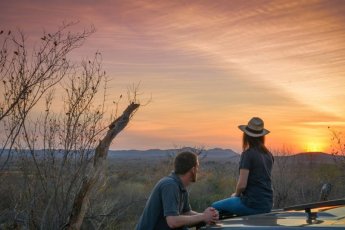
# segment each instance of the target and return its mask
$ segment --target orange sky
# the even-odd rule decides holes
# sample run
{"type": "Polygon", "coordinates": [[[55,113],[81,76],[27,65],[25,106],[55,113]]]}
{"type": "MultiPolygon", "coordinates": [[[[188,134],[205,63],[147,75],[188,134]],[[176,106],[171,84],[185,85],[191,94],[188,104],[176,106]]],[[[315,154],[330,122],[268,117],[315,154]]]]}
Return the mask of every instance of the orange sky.
{"type": "Polygon", "coordinates": [[[126,92],[127,85],[140,82],[144,100],[152,96],[152,102],[140,110],[128,128],[113,142],[112,149],[132,149],[173,148],[177,146],[197,146],[230,148],[240,152],[241,134],[236,125],[244,124],[253,116],[259,116],[265,120],[266,126],[271,132],[267,138],[268,145],[273,148],[289,148],[295,151],[328,151],[331,136],[327,126],[341,131],[345,125],[345,1],[340,0],[322,1],[307,0],[303,1],[213,1],[173,1],[169,0],[151,1],[102,1],[54,1],[42,0],[38,1],[0,1],[0,29],[22,29],[33,41],[44,30],[53,30],[64,21],[80,20],[79,27],[94,25],[97,31],[74,55],[78,57],[90,56],[97,50],[103,54],[103,65],[110,79],[108,98],[109,102],[126,92]]]}

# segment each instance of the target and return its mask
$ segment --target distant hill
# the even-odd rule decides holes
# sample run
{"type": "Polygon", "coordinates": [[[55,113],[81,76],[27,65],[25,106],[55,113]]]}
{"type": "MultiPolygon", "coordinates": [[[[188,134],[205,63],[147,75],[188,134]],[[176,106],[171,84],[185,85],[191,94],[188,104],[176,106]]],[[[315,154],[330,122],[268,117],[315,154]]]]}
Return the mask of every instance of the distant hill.
{"type": "MultiPolygon", "coordinates": [[[[157,149],[151,149],[149,150],[110,150],[108,156],[109,158],[114,159],[142,160],[146,159],[155,160],[167,159],[171,157],[175,156],[178,150],[174,149],[163,150],[157,149]]],[[[232,150],[228,149],[214,148],[215,149],[210,149],[202,151],[200,158],[207,160],[220,161],[218,160],[225,161],[239,161],[240,155],[232,150]]]]}
{"type": "MultiPolygon", "coordinates": [[[[175,149],[168,149],[164,150],[158,149],[151,149],[149,150],[109,150],[108,156],[110,159],[137,160],[161,160],[168,159],[175,156],[179,150],[175,149]]],[[[294,155],[282,156],[275,156],[276,160],[283,159],[287,160],[290,164],[299,163],[313,163],[317,164],[321,163],[332,164],[336,161],[333,155],[321,152],[303,152],[294,155]]],[[[214,148],[212,149],[203,150],[199,158],[205,161],[226,161],[239,162],[240,154],[237,153],[230,149],[214,148]]],[[[44,151],[42,150],[35,150],[36,157],[41,157],[44,151]]],[[[63,151],[57,150],[55,154],[58,158],[63,156],[63,151]]],[[[31,153],[27,150],[23,150],[20,154],[31,153]]],[[[4,150],[4,155],[8,155],[8,150],[4,150]]],[[[12,157],[16,157],[18,156],[14,151],[12,157]]]]}
{"type": "Polygon", "coordinates": [[[335,162],[335,160],[334,156],[331,155],[326,153],[320,152],[302,152],[304,153],[300,153],[293,155],[287,157],[293,159],[294,159],[298,161],[298,162],[313,163],[324,163],[331,164],[335,162]]]}
{"type": "MultiPolygon", "coordinates": [[[[108,155],[110,159],[136,160],[162,160],[167,159],[170,157],[174,157],[179,150],[173,149],[164,150],[158,149],[151,149],[149,150],[110,150],[108,155]]],[[[323,163],[328,164],[332,164],[335,162],[334,156],[321,152],[304,152],[293,155],[283,156],[275,156],[276,160],[283,159],[287,160],[291,164],[299,163],[318,164],[323,163]]],[[[240,158],[240,154],[237,153],[230,149],[213,148],[213,149],[204,150],[199,157],[204,161],[224,161],[239,162],[240,158]]]]}

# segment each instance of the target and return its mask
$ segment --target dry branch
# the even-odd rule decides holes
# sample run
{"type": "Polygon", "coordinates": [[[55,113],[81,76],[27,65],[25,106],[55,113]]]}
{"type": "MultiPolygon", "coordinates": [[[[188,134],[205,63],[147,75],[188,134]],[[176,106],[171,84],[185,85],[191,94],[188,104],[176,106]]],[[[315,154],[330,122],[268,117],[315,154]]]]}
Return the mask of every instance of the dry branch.
{"type": "Polygon", "coordinates": [[[73,206],[68,223],[64,227],[69,230],[73,230],[80,229],[82,223],[89,204],[90,195],[93,189],[98,182],[102,181],[104,175],[105,165],[105,161],[108,153],[109,147],[112,141],[116,136],[119,133],[126,127],[130,119],[133,115],[140,105],[132,102],[126,109],[121,116],[112,122],[107,133],[97,146],[95,151],[94,162],[93,166],[89,175],[84,178],[82,185],[74,200],[73,206]]]}

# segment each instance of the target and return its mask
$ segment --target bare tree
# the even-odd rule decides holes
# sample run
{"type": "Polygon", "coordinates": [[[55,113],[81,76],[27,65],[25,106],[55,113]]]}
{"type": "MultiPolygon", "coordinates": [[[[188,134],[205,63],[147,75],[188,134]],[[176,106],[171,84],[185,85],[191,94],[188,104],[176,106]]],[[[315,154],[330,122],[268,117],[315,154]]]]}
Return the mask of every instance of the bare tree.
{"type": "Polygon", "coordinates": [[[329,130],[331,131],[331,139],[332,143],[331,148],[332,146],[331,153],[333,155],[334,159],[343,170],[345,171],[345,146],[344,137],[341,131],[337,131],[332,129],[329,126],[329,130]]]}
{"type": "Polygon", "coordinates": [[[79,229],[86,213],[91,193],[96,183],[103,180],[106,160],[109,147],[112,141],[116,136],[120,132],[125,128],[129,121],[133,113],[140,105],[133,102],[127,108],[124,112],[123,115],[118,118],[109,126],[109,130],[104,138],[101,140],[96,149],[93,166],[91,171],[89,175],[84,178],[82,186],[78,192],[75,198],[71,215],[70,214],[70,219],[67,225],[67,229],[79,229]]]}
{"type": "Polygon", "coordinates": [[[335,187],[335,191],[336,190],[338,186],[338,190],[344,191],[345,187],[345,147],[344,136],[342,132],[334,130],[329,127],[330,132],[331,130],[332,137],[331,139],[332,143],[331,147],[332,147],[331,153],[335,162],[339,169],[341,173],[340,178],[341,176],[340,181],[343,183],[339,183],[337,187],[335,187]]]}
{"type": "Polygon", "coordinates": [[[27,119],[30,112],[46,92],[62,80],[74,68],[67,56],[73,50],[81,46],[87,37],[94,32],[94,28],[77,33],[70,32],[69,30],[75,23],[64,24],[54,33],[43,32],[38,48],[30,52],[26,44],[26,39],[22,31],[14,32],[9,31],[5,33],[0,34],[0,42],[1,46],[0,55],[0,76],[2,93],[3,99],[0,103],[0,124],[5,133],[1,146],[0,159],[3,163],[1,169],[3,170],[10,158],[14,144],[19,134],[23,129],[24,124],[27,119]]]}
{"type": "Polygon", "coordinates": [[[16,39],[16,35],[8,33],[4,39],[0,57],[1,67],[0,71],[3,82],[5,100],[1,102],[0,124],[5,130],[0,158],[2,162],[1,169],[3,179],[1,184],[5,184],[11,179],[6,172],[21,172],[16,177],[17,184],[21,184],[22,189],[13,190],[9,196],[15,196],[0,216],[4,215],[11,216],[10,220],[15,224],[24,226],[31,229],[59,229],[63,228],[76,229],[80,228],[89,205],[89,201],[97,187],[104,183],[105,166],[107,154],[110,144],[117,134],[124,129],[139,106],[136,88],[130,96],[129,105],[121,117],[110,115],[113,121],[109,127],[110,120],[106,119],[106,72],[102,70],[100,53],[96,53],[93,59],[82,61],[81,65],[74,64],[66,57],[72,50],[82,45],[83,42],[95,29],[86,30],[80,33],[72,33],[67,30],[75,24],[65,24],[55,33],[44,33],[40,39],[41,45],[29,56],[28,49],[25,45],[25,38],[23,32],[18,32],[20,40],[16,39]],[[40,100],[46,105],[38,115],[32,112],[40,100]],[[54,110],[54,106],[58,101],[64,105],[59,111],[54,110]],[[14,49],[13,54],[9,55],[10,49],[14,49]],[[55,95],[64,95],[60,99],[55,95]],[[12,156],[16,157],[9,164],[12,156]],[[100,102],[96,99],[103,98],[100,102]],[[105,131],[108,126],[110,131],[105,131]]]}

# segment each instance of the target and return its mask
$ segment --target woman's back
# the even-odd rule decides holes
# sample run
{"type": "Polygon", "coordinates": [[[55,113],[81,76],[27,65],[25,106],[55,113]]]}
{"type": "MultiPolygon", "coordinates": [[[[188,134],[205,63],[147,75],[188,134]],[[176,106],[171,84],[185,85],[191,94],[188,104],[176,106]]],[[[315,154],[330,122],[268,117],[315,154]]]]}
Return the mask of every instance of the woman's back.
{"type": "Polygon", "coordinates": [[[242,196],[243,203],[249,207],[262,210],[267,211],[271,210],[273,203],[273,193],[271,181],[271,173],[273,165],[273,158],[272,154],[261,151],[256,148],[250,148],[242,153],[239,168],[242,169],[248,169],[249,171],[248,180],[246,189],[243,191],[242,196]]]}

